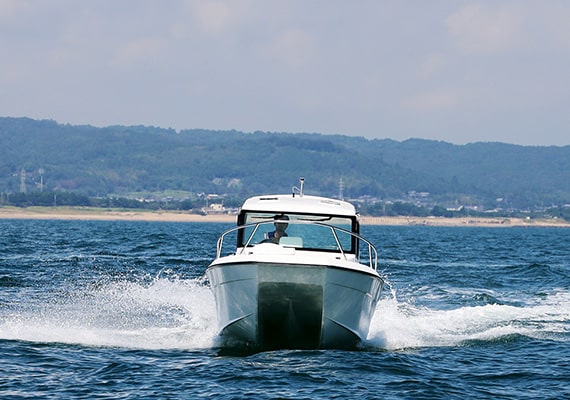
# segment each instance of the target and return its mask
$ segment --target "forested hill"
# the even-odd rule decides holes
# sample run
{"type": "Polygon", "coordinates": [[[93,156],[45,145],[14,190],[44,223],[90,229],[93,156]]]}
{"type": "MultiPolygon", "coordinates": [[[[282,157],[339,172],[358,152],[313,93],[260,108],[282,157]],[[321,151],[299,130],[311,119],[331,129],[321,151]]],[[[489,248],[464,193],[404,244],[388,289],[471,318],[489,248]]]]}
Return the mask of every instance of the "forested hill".
{"type": "Polygon", "coordinates": [[[368,196],[385,199],[408,199],[410,192],[428,192],[434,201],[451,203],[484,203],[491,207],[498,198],[508,199],[510,205],[518,208],[570,204],[570,147],[532,147],[495,143],[482,143],[455,145],[443,142],[413,139],[402,142],[390,140],[370,140],[356,137],[298,133],[281,133],[193,130],[180,131],[144,126],[114,126],[102,128],[66,125],[51,121],[22,118],[0,118],[0,193],[16,193],[21,190],[23,169],[27,191],[37,190],[42,181],[44,191],[73,191],[95,196],[115,195],[172,190],[225,194],[242,198],[252,194],[275,192],[289,192],[300,176],[306,177],[307,193],[337,197],[341,178],[345,198],[368,196]]]}

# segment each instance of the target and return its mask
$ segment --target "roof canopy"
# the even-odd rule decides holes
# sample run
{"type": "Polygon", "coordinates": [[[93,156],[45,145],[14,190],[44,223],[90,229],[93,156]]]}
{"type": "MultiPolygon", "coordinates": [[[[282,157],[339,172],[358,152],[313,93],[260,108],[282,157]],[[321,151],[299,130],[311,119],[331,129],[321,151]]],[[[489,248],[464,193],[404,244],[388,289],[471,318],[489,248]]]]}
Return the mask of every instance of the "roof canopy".
{"type": "Polygon", "coordinates": [[[291,193],[286,195],[274,195],[258,196],[247,199],[242,206],[242,211],[252,211],[282,213],[303,213],[323,215],[355,216],[356,212],[355,208],[352,204],[340,200],[315,196],[299,195],[293,196],[291,193]]]}

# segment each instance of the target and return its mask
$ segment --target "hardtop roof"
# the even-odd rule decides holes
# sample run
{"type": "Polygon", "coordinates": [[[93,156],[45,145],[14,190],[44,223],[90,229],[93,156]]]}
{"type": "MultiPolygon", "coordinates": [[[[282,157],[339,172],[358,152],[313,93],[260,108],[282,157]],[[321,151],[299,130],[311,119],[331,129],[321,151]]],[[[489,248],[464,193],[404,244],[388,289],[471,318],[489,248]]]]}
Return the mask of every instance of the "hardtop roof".
{"type": "Polygon", "coordinates": [[[282,194],[280,195],[268,195],[252,197],[246,200],[242,206],[242,211],[250,211],[280,213],[293,213],[342,216],[352,217],[356,216],[356,211],[353,205],[345,201],[317,196],[303,195],[282,194]]]}

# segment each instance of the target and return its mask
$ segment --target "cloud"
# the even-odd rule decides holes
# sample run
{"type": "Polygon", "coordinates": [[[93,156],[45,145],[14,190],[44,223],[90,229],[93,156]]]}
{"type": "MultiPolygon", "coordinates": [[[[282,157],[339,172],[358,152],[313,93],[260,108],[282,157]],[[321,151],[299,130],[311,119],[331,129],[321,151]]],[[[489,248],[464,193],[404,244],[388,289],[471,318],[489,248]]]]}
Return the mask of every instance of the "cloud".
{"type": "Polygon", "coordinates": [[[430,54],[422,64],[420,64],[419,71],[419,75],[423,78],[427,78],[441,71],[445,67],[446,63],[445,59],[442,55],[438,54],[430,54]]]}
{"type": "Polygon", "coordinates": [[[414,111],[425,112],[448,110],[455,108],[460,104],[464,96],[460,91],[448,89],[438,89],[431,91],[417,94],[405,100],[404,103],[405,107],[414,111]]]}
{"type": "Polygon", "coordinates": [[[183,9],[190,15],[190,18],[194,25],[200,32],[215,36],[232,32],[236,27],[247,23],[256,18],[258,14],[258,9],[264,6],[254,1],[244,0],[237,2],[218,0],[211,0],[207,1],[199,0],[185,0],[183,9]]]}
{"type": "Polygon", "coordinates": [[[564,1],[559,3],[553,2],[548,2],[549,7],[544,7],[543,3],[537,3],[529,12],[532,16],[528,24],[529,38],[536,47],[547,47],[558,52],[562,48],[566,48],[570,47],[570,25],[568,22],[570,19],[570,3],[564,1]]]}
{"type": "Polygon", "coordinates": [[[122,66],[127,66],[137,62],[160,59],[160,54],[166,49],[167,45],[166,41],[158,38],[139,38],[141,39],[136,39],[126,44],[126,45],[119,49],[112,62],[112,64],[122,66]]]}
{"type": "Polygon", "coordinates": [[[507,6],[499,8],[494,8],[478,4],[471,4],[464,7],[458,12],[446,18],[446,26],[450,35],[460,49],[469,53],[496,53],[511,48],[520,46],[526,15],[525,9],[514,6],[507,6]]]}
{"type": "Polygon", "coordinates": [[[278,35],[271,45],[271,53],[281,62],[292,68],[298,68],[303,66],[311,60],[316,51],[316,41],[310,34],[303,30],[299,29],[288,29],[278,35]]]}
{"type": "Polygon", "coordinates": [[[194,21],[196,22],[201,30],[207,33],[213,34],[220,33],[228,27],[231,20],[231,13],[228,4],[220,1],[200,1],[189,3],[194,21]]]}
{"type": "Polygon", "coordinates": [[[9,17],[23,10],[29,9],[29,6],[27,2],[22,0],[0,0],[0,18],[5,17],[9,17]]]}

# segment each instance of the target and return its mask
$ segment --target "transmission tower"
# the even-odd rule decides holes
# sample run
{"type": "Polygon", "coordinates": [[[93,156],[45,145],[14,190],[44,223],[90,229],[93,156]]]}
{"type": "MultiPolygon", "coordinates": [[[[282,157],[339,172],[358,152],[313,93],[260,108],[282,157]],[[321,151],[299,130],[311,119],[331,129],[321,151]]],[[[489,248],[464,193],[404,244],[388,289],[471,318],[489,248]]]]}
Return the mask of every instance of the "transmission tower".
{"type": "Polygon", "coordinates": [[[22,193],[26,193],[26,172],[24,168],[23,167],[20,173],[20,192],[22,193]]]}
{"type": "Polygon", "coordinates": [[[40,168],[38,172],[39,172],[40,176],[40,192],[43,192],[43,175],[45,171],[44,168],[40,168]]]}

